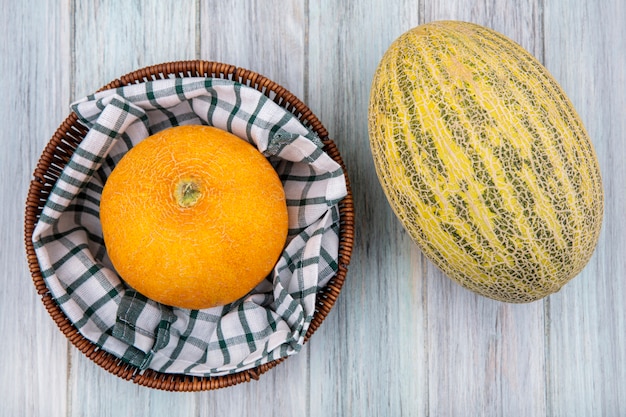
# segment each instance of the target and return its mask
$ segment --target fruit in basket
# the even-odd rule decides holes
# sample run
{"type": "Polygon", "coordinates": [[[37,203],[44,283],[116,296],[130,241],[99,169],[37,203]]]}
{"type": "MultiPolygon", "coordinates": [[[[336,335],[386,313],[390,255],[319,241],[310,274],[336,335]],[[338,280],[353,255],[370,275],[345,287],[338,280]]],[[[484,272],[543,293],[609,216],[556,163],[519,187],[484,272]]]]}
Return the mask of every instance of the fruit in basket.
{"type": "Polygon", "coordinates": [[[267,159],[252,145],[228,132],[209,126],[192,125],[169,128],[144,139],[124,155],[105,182],[100,204],[100,216],[105,244],[109,258],[121,278],[129,285],[147,297],[167,305],[192,309],[208,308],[232,302],[246,295],[270,273],[281,254],[286,241],[288,222],[284,190],[277,173],[267,159]]]}
{"type": "Polygon", "coordinates": [[[598,160],[581,120],[560,86],[538,61],[513,41],[488,28],[465,22],[443,21],[418,26],[397,38],[382,58],[373,79],[369,109],[369,129],[371,149],[379,179],[393,210],[407,231],[428,258],[449,276],[465,287],[487,297],[507,302],[532,302],[557,291],[587,264],[597,244],[603,216],[603,190],[598,160]]]}

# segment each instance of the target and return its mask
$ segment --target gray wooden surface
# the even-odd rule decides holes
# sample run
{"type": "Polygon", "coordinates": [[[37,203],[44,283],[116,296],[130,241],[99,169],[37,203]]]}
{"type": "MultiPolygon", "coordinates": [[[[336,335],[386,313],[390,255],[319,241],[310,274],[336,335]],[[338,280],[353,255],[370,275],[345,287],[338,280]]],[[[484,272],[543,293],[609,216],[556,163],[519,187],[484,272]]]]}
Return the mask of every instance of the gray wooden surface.
{"type": "Polygon", "coordinates": [[[624,0],[517,0],[495,2],[487,0],[235,0],[230,2],[195,0],[130,1],[124,0],[33,0],[29,2],[0,0],[1,85],[0,224],[0,416],[351,416],[626,416],[626,96],[626,8],[624,0]],[[303,351],[253,382],[217,391],[194,393],[171,393],[147,389],[114,377],[81,355],[59,332],[34,291],[25,259],[23,236],[24,204],[31,174],[46,142],[69,112],[68,104],[133,69],[162,62],[197,58],[224,62],[252,69],[285,86],[302,99],[323,122],[340,149],[352,181],[357,217],[357,240],[347,281],[333,311],[303,351]],[[469,20],[492,27],[519,42],[542,61],[562,85],[582,117],[598,153],[604,179],[606,206],[604,227],[596,253],[585,270],[557,294],[532,304],[510,305],[485,299],[460,288],[427,262],[393,216],[375,177],[367,140],[367,104],[370,82],[376,65],[389,43],[404,31],[423,22],[441,19],[469,20]]]}

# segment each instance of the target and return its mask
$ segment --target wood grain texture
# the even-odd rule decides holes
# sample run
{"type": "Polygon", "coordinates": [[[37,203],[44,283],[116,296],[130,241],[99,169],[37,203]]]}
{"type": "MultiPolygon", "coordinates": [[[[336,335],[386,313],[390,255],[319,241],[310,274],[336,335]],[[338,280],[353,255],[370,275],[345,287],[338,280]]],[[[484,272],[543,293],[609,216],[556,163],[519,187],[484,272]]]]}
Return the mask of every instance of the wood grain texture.
{"type": "Polygon", "coordinates": [[[626,88],[626,6],[622,0],[608,0],[601,5],[581,0],[531,0],[495,2],[486,0],[379,0],[347,2],[339,0],[236,0],[227,5],[214,0],[164,0],[157,2],[106,0],[49,2],[37,0],[27,3],[2,1],[0,17],[2,41],[0,116],[5,127],[0,133],[0,220],[0,265],[4,278],[0,297],[0,416],[236,416],[285,415],[312,416],[626,416],[626,223],[624,219],[626,167],[626,88]],[[216,391],[192,393],[157,392],[119,379],[93,364],[65,340],[35,294],[24,258],[22,220],[29,179],[44,146],[68,112],[69,103],[124,74],[149,64],[196,58],[219,61],[254,70],[274,80],[301,98],[321,120],[335,141],[349,170],[356,208],[356,241],[347,281],[334,309],[303,350],[256,381],[216,391]],[[492,27],[513,39],[539,58],[560,82],[586,125],[600,160],[606,196],[604,227],[597,252],[583,273],[550,298],[526,305],[511,305],[485,299],[459,287],[425,259],[394,217],[376,178],[367,136],[367,105],[371,80],[379,59],[393,39],[417,24],[440,19],[468,20],[492,27]]]}
{"type": "Polygon", "coordinates": [[[200,57],[206,60],[226,63],[254,71],[268,77],[289,90],[303,100],[305,85],[304,80],[306,72],[305,63],[306,15],[305,2],[299,1],[267,0],[234,0],[226,7],[218,1],[200,1],[200,32],[199,41],[200,57]]]}
{"type": "Polygon", "coordinates": [[[64,71],[64,64],[70,60],[68,3],[63,1],[57,2],[35,1],[31,3],[15,2],[2,2],[0,33],[1,44],[0,79],[2,128],[0,134],[2,149],[0,153],[0,222],[0,268],[1,272],[0,297],[0,415],[48,415],[52,417],[66,416],[67,407],[67,341],[49,317],[33,287],[25,257],[23,238],[24,206],[32,172],[44,146],[57,126],[63,119],[69,96],[69,81],[58,76],[64,71]]]}
{"type": "Polygon", "coordinates": [[[93,92],[114,79],[140,68],[169,61],[196,59],[197,17],[195,0],[162,0],[157,3],[136,1],[110,0],[101,1],[74,1],[73,17],[72,99],[75,100],[93,92]]]}
{"type": "Polygon", "coordinates": [[[546,65],[567,93],[584,122],[599,158],[605,193],[605,215],[599,245],[587,268],[561,291],[549,299],[549,354],[547,358],[549,412],[555,416],[626,416],[626,333],[626,225],[624,211],[626,200],[624,180],[626,173],[624,161],[626,157],[626,96],[624,87],[626,80],[626,27],[626,7],[623,1],[617,0],[599,4],[577,0],[545,2],[545,49],[546,65]]]}

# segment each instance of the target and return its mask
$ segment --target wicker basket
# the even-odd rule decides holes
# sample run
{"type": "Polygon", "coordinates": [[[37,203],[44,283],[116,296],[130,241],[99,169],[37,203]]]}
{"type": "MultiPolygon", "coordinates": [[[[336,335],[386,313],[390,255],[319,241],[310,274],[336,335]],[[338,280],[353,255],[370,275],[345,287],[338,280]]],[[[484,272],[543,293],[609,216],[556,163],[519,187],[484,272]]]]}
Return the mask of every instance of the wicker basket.
{"type": "MultiPolygon", "coordinates": [[[[147,387],[171,391],[197,391],[217,389],[256,379],[262,374],[282,362],[285,358],[273,361],[255,368],[228,375],[215,377],[203,377],[163,373],[147,369],[140,373],[139,369],[104,351],[81,335],[66,316],[50,294],[42,276],[32,242],[33,231],[50,192],[77,146],[87,134],[87,128],[79,122],[76,113],[71,113],[59,127],[45,148],[33,175],[28,194],[25,211],[25,243],[29,267],[35,287],[45,307],[60,329],[74,346],[90,359],[101,367],[119,377],[147,387]]],[[[147,81],[176,77],[208,77],[229,79],[256,89],[293,114],[306,126],[315,132],[323,140],[325,152],[342,167],[345,175],[348,194],[340,204],[340,238],[338,272],[318,293],[315,312],[305,338],[306,342],[321,324],[333,306],[343,286],[351,256],[354,236],[354,217],[352,195],[346,170],[336,145],[329,139],[326,129],[306,105],[287,90],[269,79],[254,72],[226,64],[198,60],[167,63],[143,68],[123,76],[102,87],[99,91],[147,81]]]]}

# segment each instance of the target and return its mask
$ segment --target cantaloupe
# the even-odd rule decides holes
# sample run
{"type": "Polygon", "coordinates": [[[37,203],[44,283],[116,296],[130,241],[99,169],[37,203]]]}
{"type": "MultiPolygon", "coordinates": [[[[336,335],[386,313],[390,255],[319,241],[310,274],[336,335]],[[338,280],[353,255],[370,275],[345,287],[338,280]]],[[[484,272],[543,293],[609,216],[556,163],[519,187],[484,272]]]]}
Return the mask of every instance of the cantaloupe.
{"type": "Polygon", "coordinates": [[[147,137],[126,153],[115,167],[105,183],[100,204],[100,217],[107,253],[116,271],[127,284],[148,298],[167,305],[190,309],[203,309],[231,303],[244,296],[269,275],[282,252],[288,234],[288,215],[284,190],[280,178],[268,160],[251,144],[228,132],[210,126],[190,125],[169,128],[147,137]]]}
{"type": "Polygon", "coordinates": [[[557,291],[584,268],[590,259],[598,242],[603,216],[603,188],[598,160],[589,137],[571,102],[552,76],[530,53],[500,33],[472,23],[453,21],[439,21],[418,26],[397,38],[382,58],[373,78],[369,108],[369,130],[371,150],[380,182],[393,210],[411,237],[427,257],[446,274],[466,288],[493,299],[517,303],[535,301],[557,291]]]}

